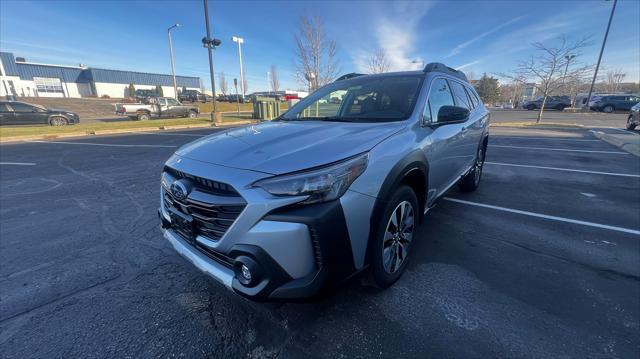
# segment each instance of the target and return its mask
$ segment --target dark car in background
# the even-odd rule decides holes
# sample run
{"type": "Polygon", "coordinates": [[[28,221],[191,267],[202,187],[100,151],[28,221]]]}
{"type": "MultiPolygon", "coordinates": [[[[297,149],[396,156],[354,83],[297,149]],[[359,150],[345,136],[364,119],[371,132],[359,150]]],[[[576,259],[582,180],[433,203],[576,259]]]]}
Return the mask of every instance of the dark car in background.
{"type": "Polygon", "coordinates": [[[35,124],[57,126],[69,125],[79,123],[79,117],[76,113],[62,109],[51,109],[38,105],[15,101],[0,101],[0,125],[31,125],[35,124]]]}
{"type": "Polygon", "coordinates": [[[592,99],[589,104],[591,110],[597,111],[601,111],[607,113],[611,113],[615,111],[629,111],[636,104],[640,101],[640,96],[632,94],[623,94],[619,95],[615,95],[597,96],[592,99]]]}
{"type": "Polygon", "coordinates": [[[243,95],[239,95],[231,94],[232,95],[227,95],[227,101],[231,103],[237,103],[235,102],[244,103],[248,100],[243,95]]]}
{"type": "Polygon", "coordinates": [[[193,90],[188,90],[181,92],[178,97],[179,102],[201,102],[203,103],[211,101],[211,96],[200,92],[201,91],[193,90]]]}
{"type": "Polygon", "coordinates": [[[136,101],[140,102],[143,101],[148,98],[153,97],[162,97],[159,93],[152,89],[151,90],[143,89],[139,89],[135,91],[135,95],[136,101]]]}
{"type": "Polygon", "coordinates": [[[626,128],[629,130],[633,130],[638,126],[640,126],[640,102],[638,102],[632,107],[628,116],[626,128]]]}
{"type": "MultiPolygon", "coordinates": [[[[566,108],[571,106],[571,100],[569,96],[549,96],[546,100],[545,105],[545,109],[554,109],[562,111],[566,108]]],[[[542,105],[543,97],[540,97],[534,100],[526,101],[523,105],[523,109],[531,110],[540,109],[542,105]]]]}

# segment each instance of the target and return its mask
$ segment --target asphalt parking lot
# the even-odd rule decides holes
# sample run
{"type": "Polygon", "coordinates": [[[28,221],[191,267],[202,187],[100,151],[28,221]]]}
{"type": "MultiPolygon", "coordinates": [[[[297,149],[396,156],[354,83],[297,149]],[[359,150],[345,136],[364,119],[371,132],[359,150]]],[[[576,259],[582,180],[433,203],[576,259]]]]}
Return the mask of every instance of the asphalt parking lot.
{"type": "Polygon", "coordinates": [[[596,138],[587,128],[524,128],[493,128],[481,188],[467,195],[454,188],[429,212],[413,249],[412,259],[403,279],[385,291],[363,286],[358,277],[313,302],[260,304],[250,302],[230,293],[182,259],[159,234],[157,215],[159,176],[164,160],[179,146],[216,129],[71,139],[0,145],[0,350],[3,358],[103,358],[178,357],[192,358],[353,357],[517,357],[638,358],[640,351],[640,159],[596,138]]]}

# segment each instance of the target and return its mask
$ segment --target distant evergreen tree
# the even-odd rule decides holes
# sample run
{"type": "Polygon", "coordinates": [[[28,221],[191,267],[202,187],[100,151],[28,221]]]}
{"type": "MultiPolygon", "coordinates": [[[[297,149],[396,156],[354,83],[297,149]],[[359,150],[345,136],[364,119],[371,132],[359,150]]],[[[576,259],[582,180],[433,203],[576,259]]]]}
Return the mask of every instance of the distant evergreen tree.
{"type": "Polygon", "coordinates": [[[136,90],[133,84],[134,83],[130,83],[128,87],[128,97],[133,98],[136,96],[135,92],[136,90]]]}
{"type": "Polygon", "coordinates": [[[186,86],[183,86],[181,90],[182,95],[183,94],[186,93],[187,89],[186,86]]]}
{"type": "Polygon", "coordinates": [[[159,97],[163,97],[164,96],[162,86],[158,85],[157,84],[155,91],[158,95],[159,97]]]}
{"type": "Polygon", "coordinates": [[[481,99],[484,103],[491,104],[499,100],[499,96],[500,96],[498,80],[496,78],[490,77],[485,73],[484,73],[481,79],[476,83],[475,88],[477,92],[481,99]]]}

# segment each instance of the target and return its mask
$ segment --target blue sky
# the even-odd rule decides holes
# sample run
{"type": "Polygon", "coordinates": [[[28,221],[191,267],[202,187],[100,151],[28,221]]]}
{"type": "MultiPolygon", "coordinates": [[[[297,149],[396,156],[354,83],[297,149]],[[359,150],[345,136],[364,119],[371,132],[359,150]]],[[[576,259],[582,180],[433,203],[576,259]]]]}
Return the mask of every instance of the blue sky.
{"type": "MultiPolygon", "coordinates": [[[[386,49],[395,70],[411,69],[413,59],[428,62],[436,61],[477,74],[504,72],[514,68],[517,62],[532,53],[531,43],[535,41],[550,42],[563,33],[574,39],[592,34],[594,44],[585,50],[580,61],[595,64],[611,6],[611,1],[507,1],[359,2],[265,1],[253,2],[231,1],[210,1],[210,16],[214,36],[222,39],[223,43],[215,52],[216,72],[224,71],[229,81],[239,74],[237,48],[231,40],[232,34],[245,37],[243,55],[250,92],[267,89],[267,73],[273,63],[279,68],[281,87],[294,89],[301,87],[294,79],[293,37],[300,15],[316,15],[322,19],[329,36],[337,42],[341,73],[362,71],[368,55],[379,47],[386,49]]],[[[176,72],[181,75],[200,76],[205,84],[209,82],[207,53],[199,41],[205,33],[202,1],[4,1],[0,2],[0,49],[25,57],[29,61],[62,64],[85,64],[92,67],[170,73],[166,28],[175,23],[181,23],[181,27],[173,32],[176,72]]],[[[618,4],[602,64],[606,70],[623,69],[627,74],[625,81],[640,82],[640,0],[620,0],[618,4]]]]}

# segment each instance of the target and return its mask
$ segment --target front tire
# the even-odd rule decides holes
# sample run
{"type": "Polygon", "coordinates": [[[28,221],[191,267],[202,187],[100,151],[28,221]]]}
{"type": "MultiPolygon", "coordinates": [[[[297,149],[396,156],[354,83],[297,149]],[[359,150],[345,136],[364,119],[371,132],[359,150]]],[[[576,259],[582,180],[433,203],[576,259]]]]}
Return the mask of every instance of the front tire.
{"type": "Polygon", "coordinates": [[[417,231],[417,220],[420,213],[416,195],[410,187],[402,184],[396,191],[386,205],[380,222],[375,230],[375,236],[369,247],[369,255],[372,275],[374,283],[381,288],[389,287],[401,277],[407,265],[411,242],[415,238],[417,231]]]}
{"type": "Polygon", "coordinates": [[[634,130],[636,128],[636,124],[633,121],[633,117],[630,115],[628,118],[626,126],[627,131],[628,130],[634,130]]]}
{"type": "Polygon", "coordinates": [[[189,111],[187,115],[188,118],[192,118],[192,119],[197,117],[197,113],[194,111],[189,111]]]}
{"type": "Polygon", "coordinates": [[[478,149],[475,162],[473,167],[471,171],[466,174],[460,181],[459,184],[460,189],[464,192],[472,192],[476,190],[479,186],[482,174],[483,166],[485,158],[486,150],[486,146],[481,145],[478,149]]]}
{"type": "Polygon", "coordinates": [[[603,107],[603,112],[608,113],[612,113],[614,111],[614,107],[610,105],[606,105],[608,106],[603,107]]]}
{"type": "Polygon", "coordinates": [[[53,126],[63,126],[68,125],[68,122],[66,118],[58,116],[57,116],[50,119],[50,125],[53,126]]]}

